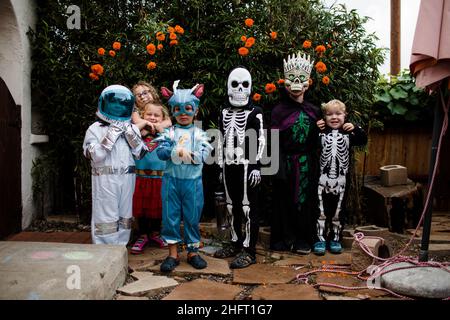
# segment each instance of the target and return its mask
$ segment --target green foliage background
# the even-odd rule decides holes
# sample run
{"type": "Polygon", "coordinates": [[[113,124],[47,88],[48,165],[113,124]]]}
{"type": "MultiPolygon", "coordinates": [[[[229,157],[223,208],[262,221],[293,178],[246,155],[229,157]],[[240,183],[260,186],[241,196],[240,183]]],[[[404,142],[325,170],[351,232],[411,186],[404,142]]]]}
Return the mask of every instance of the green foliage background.
{"type": "Polygon", "coordinates": [[[117,83],[131,86],[139,80],[146,80],[157,87],[166,86],[170,88],[174,80],[181,79],[180,87],[191,87],[196,83],[205,83],[205,94],[202,98],[201,120],[209,126],[214,126],[221,106],[226,99],[226,80],[231,69],[238,65],[246,65],[253,77],[253,91],[262,95],[260,103],[269,118],[271,109],[278,98],[278,91],[270,95],[264,93],[265,83],[275,83],[283,77],[282,62],[287,55],[300,51],[305,40],[312,40],[312,48],[305,50],[317,61],[322,60],[329,70],[324,74],[311,73],[313,82],[305,98],[318,105],[336,97],[346,103],[352,120],[367,125],[373,116],[373,95],[379,74],[377,68],[383,61],[383,50],[375,46],[376,35],[366,33],[364,25],[368,18],[358,16],[357,11],[348,11],[342,6],[327,8],[318,0],[259,0],[255,1],[225,0],[175,0],[131,1],[62,0],[56,1],[38,0],[38,22],[35,30],[29,32],[32,42],[34,66],[32,74],[33,106],[45,120],[42,128],[50,137],[50,142],[43,155],[36,163],[33,171],[36,195],[44,190],[42,176],[50,167],[59,190],[64,196],[55,208],[63,211],[77,209],[79,213],[90,214],[90,166],[82,154],[82,144],[86,129],[95,119],[97,99],[103,88],[110,84],[117,83]],[[165,41],[164,49],[151,56],[146,52],[146,45],[151,42],[156,45],[155,34],[170,26],[181,25],[185,31],[179,38],[179,45],[170,47],[165,41]],[[81,10],[81,29],[67,29],[67,7],[71,5],[78,5],[81,10]],[[240,39],[242,35],[255,37],[256,41],[248,56],[241,57],[237,50],[244,44],[240,39]],[[89,79],[90,66],[97,63],[103,64],[105,72],[97,82],[89,79]],[[107,55],[114,41],[121,41],[122,47],[114,58],[107,55]],[[328,48],[322,57],[315,55],[314,48],[318,45],[324,45],[328,48]],[[150,60],[157,63],[156,69],[150,71],[145,67],[150,60]],[[320,81],[324,75],[332,79],[328,87],[320,81]],[[244,21],[247,17],[254,20],[253,27],[246,27],[244,21]],[[101,57],[96,51],[102,46],[107,53],[101,57]],[[275,30],[279,36],[274,40],[268,35],[275,30]]]}
{"type": "Polygon", "coordinates": [[[395,125],[404,124],[409,121],[410,123],[419,122],[423,124],[427,123],[432,124],[433,122],[431,108],[435,103],[436,95],[429,96],[423,89],[416,87],[414,78],[410,75],[409,70],[402,70],[398,75],[394,76],[389,80],[383,77],[380,78],[377,84],[376,94],[374,94],[375,100],[374,108],[378,119],[388,125],[393,124],[395,125]]]}

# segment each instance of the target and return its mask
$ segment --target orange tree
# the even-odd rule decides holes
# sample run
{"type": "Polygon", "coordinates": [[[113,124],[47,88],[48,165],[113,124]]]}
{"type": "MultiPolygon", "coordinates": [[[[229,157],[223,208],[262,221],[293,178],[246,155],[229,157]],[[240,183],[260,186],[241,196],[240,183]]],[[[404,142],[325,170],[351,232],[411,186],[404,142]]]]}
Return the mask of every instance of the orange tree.
{"type": "Polygon", "coordinates": [[[52,168],[57,187],[65,196],[55,203],[55,209],[89,211],[90,193],[89,163],[83,158],[81,148],[86,129],[94,121],[98,95],[105,86],[115,83],[131,86],[139,80],[146,80],[158,87],[171,86],[174,80],[180,79],[183,88],[204,82],[206,90],[203,98],[200,117],[206,127],[215,127],[220,109],[226,99],[226,84],[228,73],[238,65],[246,65],[253,77],[253,99],[263,106],[268,120],[271,109],[278,98],[278,91],[282,85],[284,58],[301,50],[311,55],[316,62],[307,99],[318,105],[333,98],[338,98],[345,102],[355,119],[363,124],[371,119],[374,86],[379,76],[377,68],[383,61],[383,51],[375,46],[376,35],[366,33],[364,25],[367,19],[341,6],[326,7],[318,0],[175,0],[85,1],[63,0],[57,1],[37,0],[38,17],[36,29],[29,32],[32,44],[34,65],[32,74],[33,107],[43,118],[43,128],[50,137],[50,142],[36,162],[33,170],[36,194],[43,191],[42,175],[52,168]],[[81,13],[80,29],[68,29],[67,7],[71,5],[78,5],[81,13]]]}

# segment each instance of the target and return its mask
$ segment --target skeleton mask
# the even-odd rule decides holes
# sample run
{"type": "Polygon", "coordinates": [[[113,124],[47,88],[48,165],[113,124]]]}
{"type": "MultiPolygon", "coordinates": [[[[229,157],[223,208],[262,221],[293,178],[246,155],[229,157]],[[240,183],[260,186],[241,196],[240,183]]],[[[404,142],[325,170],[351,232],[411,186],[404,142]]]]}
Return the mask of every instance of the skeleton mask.
{"type": "Polygon", "coordinates": [[[240,107],[244,106],[248,104],[251,91],[252,83],[252,79],[250,74],[248,70],[242,67],[238,67],[231,71],[229,75],[227,84],[228,90],[229,101],[231,105],[236,107],[240,107]]]}
{"type": "Polygon", "coordinates": [[[302,56],[300,52],[298,52],[297,55],[289,56],[287,62],[284,58],[284,66],[285,84],[287,88],[291,91],[306,91],[309,86],[309,81],[310,75],[314,61],[311,61],[310,56],[304,55],[302,56]]]}

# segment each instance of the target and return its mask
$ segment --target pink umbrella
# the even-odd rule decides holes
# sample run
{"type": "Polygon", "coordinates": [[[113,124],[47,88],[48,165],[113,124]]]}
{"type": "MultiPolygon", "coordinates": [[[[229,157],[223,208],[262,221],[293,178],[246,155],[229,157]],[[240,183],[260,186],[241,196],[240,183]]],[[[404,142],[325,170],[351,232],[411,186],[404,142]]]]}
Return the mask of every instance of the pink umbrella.
{"type": "Polygon", "coordinates": [[[434,114],[434,122],[429,177],[429,192],[425,206],[425,215],[420,219],[419,226],[424,220],[421,248],[419,256],[419,261],[423,262],[428,260],[428,248],[431,224],[433,189],[433,185],[434,179],[438,165],[441,142],[446,130],[448,122],[448,110],[450,103],[450,96],[446,104],[444,98],[448,93],[450,85],[450,0],[422,0],[420,6],[413,44],[410,65],[411,74],[416,78],[416,86],[424,88],[430,93],[434,91],[439,91],[439,102],[436,106],[434,114]]]}
{"type": "Polygon", "coordinates": [[[450,76],[450,0],[427,0],[421,2],[414,38],[410,63],[410,71],[416,78],[416,85],[419,87],[425,87],[428,89],[433,89],[442,81],[450,76]]]}

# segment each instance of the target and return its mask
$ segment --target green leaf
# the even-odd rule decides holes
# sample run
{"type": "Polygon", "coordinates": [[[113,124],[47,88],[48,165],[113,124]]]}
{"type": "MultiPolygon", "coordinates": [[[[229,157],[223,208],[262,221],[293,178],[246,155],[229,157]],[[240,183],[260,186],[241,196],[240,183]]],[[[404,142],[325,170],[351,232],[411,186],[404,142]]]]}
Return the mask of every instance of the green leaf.
{"type": "Polygon", "coordinates": [[[415,106],[419,104],[419,100],[417,96],[415,95],[411,95],[408,97],[408,101],[410,104],[415,106]]]}
{"type": "Polygon", "coordinates": [[[408,91],[412,89],[412,88],[416,86],[412,83],[408,83],[406,84],[400,84],[399,87],[401,87],[403,90],[408,91]]]}
{"type": "Polygon", "coordinates": [[[386,103],[390,103],[392,100],[392,98],[390,94],[386,92],[384,92],[380,95],[378,94],[374,94],[376,101],[381,101],[386,103]]]}
{"type": "Polygon", "coordinates": [[[389,92],[392,96],[394,99],[398,99],[405,98],[408,96],[407,92],[402,89],[398,87],[395,87],[391,89],[390,88],[389,92]]]}
{"type": "Polygon", "coordinates": [[[391,110],[393,114],[404,115],[408,110],[407,108],[400,104],[396,103],[394,103],[391,110]]]}

